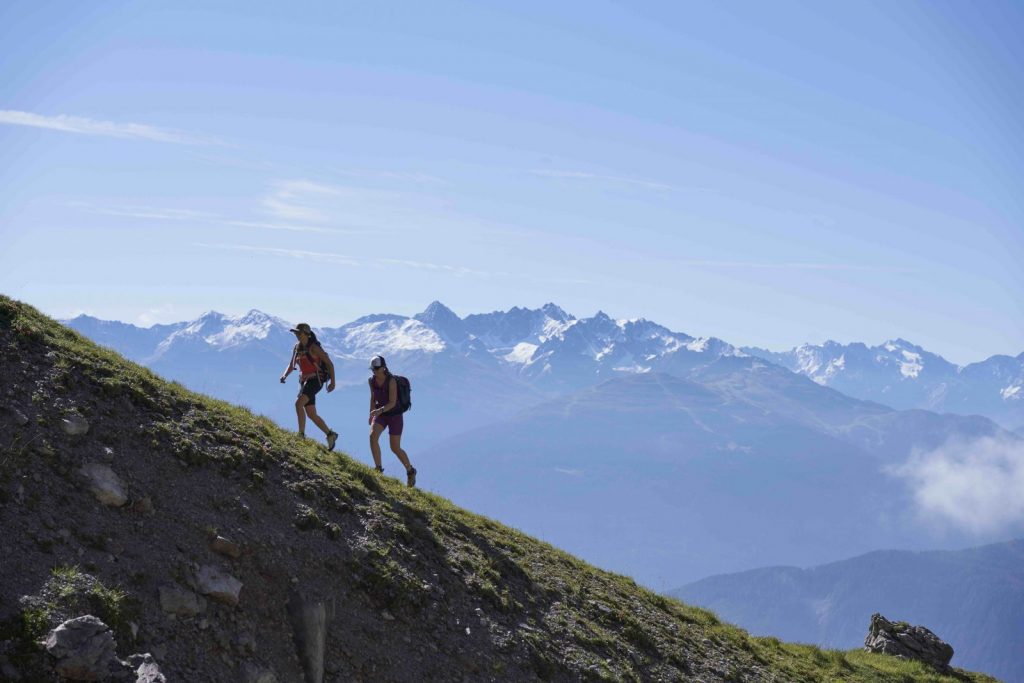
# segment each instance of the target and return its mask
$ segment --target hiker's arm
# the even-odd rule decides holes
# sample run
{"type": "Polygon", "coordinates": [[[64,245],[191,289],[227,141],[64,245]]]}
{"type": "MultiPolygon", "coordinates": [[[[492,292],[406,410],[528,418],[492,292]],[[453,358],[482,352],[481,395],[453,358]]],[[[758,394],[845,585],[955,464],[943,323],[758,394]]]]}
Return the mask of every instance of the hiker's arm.
{"type": "Polygon", "coordinates": [[[371,380],[370,392],[369,411],[369,417],[368,422],[372,423],[372,419],[375,413],[374,404],[375,403],[374,394],[372,386],[372,377],[371,380]]]}
{"type": "Polygon", "coordinates": [[[288,366],[283,374],[280,379],[280,383],[285,383],[286,379],[293,371],[295,366],[296,356],[296,350],[297,349],[293,348],[291,359],[288,366]]]}
{"type": "Polygon", "coordinates": [[[323,361],[327,365],[330,378],[330,383],[326,390],[331,393],[335,387],[335,368],[333,362],[326,353],[319,347],[314,347],[313,353],[318,359],[323,361]]]}

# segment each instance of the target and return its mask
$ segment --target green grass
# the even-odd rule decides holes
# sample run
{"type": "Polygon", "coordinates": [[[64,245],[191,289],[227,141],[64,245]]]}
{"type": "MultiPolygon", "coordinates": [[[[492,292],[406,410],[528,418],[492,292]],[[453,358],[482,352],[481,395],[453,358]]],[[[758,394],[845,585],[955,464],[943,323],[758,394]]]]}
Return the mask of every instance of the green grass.
{"type": "MultiPolygon", "coordinates": [[[[811,681],[952,683],[959,680],[993,681],[987,676],[966,673],[963,679],[940,675],[919,664],[857,651],[843,652],[749,636],[745,631],[720,621],[715,614],[648,591],[629,578],[596,569],[558,549],[498,523],[455,506],[450,501],[379,475],[345,454],[327,457],[319,446],[244,409],[185,389],[96,345],[23,304],[0,295],[0,356],[22,357],[41,348],[57,352],[53,368],[66,386],[91,385],[100,399],[85,410],[108,411],[102,399],[127,400],[152,417],[146,436],[157,447],[152,457],[175,457],[187,466],[243,471],[251,488],[269,494],[268,471],[277,466],[303,470],[302,483],[290,487],[305,507],[292,511],[301,527],[339,533],[326,525],[326,508],[355,510],[370,526],[365,557],[351,567],[360,586],[380,605],[393,609],[419,609],[425,599],[421,580],[412,570],[406,547],[414,541],[427,545],[464,584],[466,590],[500,613],[515,614],[522,626],[518,636],[528,649],[536,675],[542,679],[558,676],[568,651],[588,665],[594,680],[625,681],[644,679],[638,666],[673,666],[686,673],[688,659],[699,658],[707,640],[728,651],[731,667],[725,676],[738,678],[753,665],[772,670],[780,680],[811,681]]],[[[129,599],[121,590],[99,587],[91,597],[106,607],[112,626],[123,627],[129,599]]],[[[53,575],[58,593],[74,584],[77,568],[59,568],[53,575]]],[[[48,614],[25,613],[23,629],[37,633],[48,614]]],[[[30,456],[23,442],[5,457],[22,459],[30,456]]]]}

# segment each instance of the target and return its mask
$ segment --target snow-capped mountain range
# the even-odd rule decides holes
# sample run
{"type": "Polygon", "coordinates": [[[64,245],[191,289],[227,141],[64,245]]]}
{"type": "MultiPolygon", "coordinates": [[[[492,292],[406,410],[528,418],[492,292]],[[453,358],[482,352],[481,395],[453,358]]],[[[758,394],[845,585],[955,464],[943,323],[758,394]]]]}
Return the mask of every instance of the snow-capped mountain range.
{"type": "MultiPolygon", "coordinates": [[[[384,354],[392,368],[414,379],[415,393],[429,438],[447,436],[465,428],[498,420],[556,395],[584,388],[609,378],[652,371],[687,372],[724,356],[744,354],[725,342],[712,338],[695,338],[642,319],[616,321],[601,312],[589,318],[577,318],[551,303],[537,309],[517,308],[461,318],[438,301],[412,317],[388,314],[369,315],[338,327],[313,328],[336,364],[341,394],[354,404],[364,400],[368,360],[375,354],[384,354]]],[[[210,311],[191,321],[145,328],[82,315],[66,323],[86,336],[195,389],[249,406],[290,426],[294,412],[275,380],[285,368],[294,339],[289,330],[293,324],[254,309],[238,317],[210,311]]]]}
{"type": "MultiPolygon", "coordinates": [[[[962,368],[901,338],[871,348],[863,343],[804,345],[783,353],[752,347],[737,348],[715,337],[693,337],[643,319],[613,319],[601,312],[589,318],[577,318],[552,303],[537,309],[519,308],[461,317],[436,300],[415,317],[386,314],[369,315],[339,327],[313,328],[338,365],[341,384],[363,383],[367,358],[379,353],[387,356],[393,366],[411,374],[437,374],[448,370],[464,378],[467,373],[487,373],[495,383],[510,385],[497,393],[515,407],[524,407],[524,401],[504,394],[525,392],[535,398],[580,389],[614,377],[653,371],[684,375],[723,356],[754,355],[854,397],[878,402],[899,409],[919,408],[941,412],[984,415],[1013,430],[1024,426],[1024,353],[1016,357],[998,355],[962,368]]],[[[177,378],[189,379],[192,366],[210,380],[211,353],[246,361],[245,365],[278,373],[285,364],[293,339],[287,321],[254,309],[238,317],[210,311],[191,321],[145,328],[83,316],[67,321],[70,326],[134,359],[177,378]]]]}
{"type": "Polygon", "coordinates": [[[880,402],[898,409],[920,408],[940,412],[984,415],[1013,430],[1024,426],[1024,353],[1017,356],[996,355],[982,361],[963,366],[958,366],[904,339],[895,339],[873,347],[860,343],[842,344],[832,341],[817,345],[806,344],[785,352],[773,352],[753,347],[743,347],[744,352],[770,361],[853,397],[880,402]]]}

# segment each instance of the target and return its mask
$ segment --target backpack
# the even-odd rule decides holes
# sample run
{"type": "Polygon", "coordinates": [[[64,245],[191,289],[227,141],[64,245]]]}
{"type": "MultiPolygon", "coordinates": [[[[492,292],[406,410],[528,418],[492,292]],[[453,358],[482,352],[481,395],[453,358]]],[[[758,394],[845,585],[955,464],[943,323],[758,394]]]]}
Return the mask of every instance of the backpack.
{"type": "MultiPolygon", "coordinates": [[[[390,374],[390,377],[396,380],[397,390],[396,406],[386,413],[386,415],[399,415],[410,410],[412,406],[411,397],[411,384],[407,377],[390,374]]],[[[369,384],[372,390],[374,386],[374,380],[371,376],[368,380],[369,384]]]]}
{"type": "Polygon", "coordinates": [[[315,345],[323,349],[319,341],[313,339],[307,346],[304,351],[306,357],[317,369],[317,379],[323,384],[325,380],[330,380],[330,371],[325,361],[317,358],[310,353],[310,348],[315,345]]]}

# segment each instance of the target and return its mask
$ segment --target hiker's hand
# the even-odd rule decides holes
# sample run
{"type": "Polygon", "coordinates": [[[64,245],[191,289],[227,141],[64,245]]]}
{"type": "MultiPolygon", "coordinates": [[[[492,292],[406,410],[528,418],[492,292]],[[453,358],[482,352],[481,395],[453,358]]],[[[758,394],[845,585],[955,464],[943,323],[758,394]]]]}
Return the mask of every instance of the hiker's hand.
{"type": "Polygon", "coordinates": [[[328,393],[332,392],[335,388],[335,382],[333,379],[328,386],[327,391],[328,393]]]}
{"type": "Polygon", "coordinates": [[[286,383],[286,375],[282,375],[280,378],[280,383],[286,383]]]}

